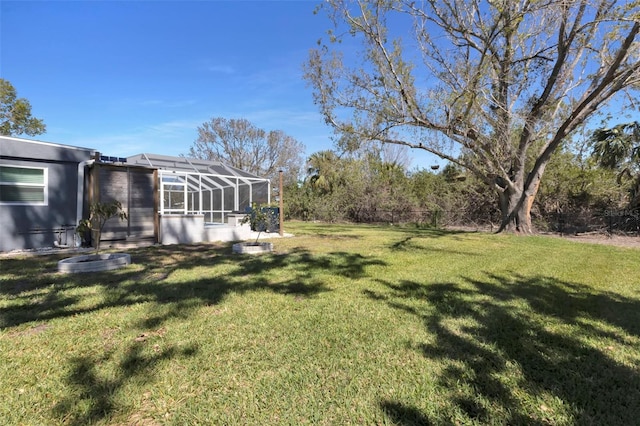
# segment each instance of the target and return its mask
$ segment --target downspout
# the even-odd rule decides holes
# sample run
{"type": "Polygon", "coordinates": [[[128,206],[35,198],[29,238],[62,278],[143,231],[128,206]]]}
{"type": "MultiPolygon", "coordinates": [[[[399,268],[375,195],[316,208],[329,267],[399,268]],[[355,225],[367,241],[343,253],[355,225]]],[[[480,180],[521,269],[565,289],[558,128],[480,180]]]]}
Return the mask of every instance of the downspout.
{"type": "Polygon", "coordinates": [[[268,200],[267,203],[269,205],[271,205],[271,194],[272,190],[271,185],[271,181],[269,178],[267,181],[268,186],[267,195],[268,200]]]}
{"type": "Polygon", "coordinates": [[[89,160],[83,161],[78,164],[78,182],[77,199],[76,220],[75,225],[76,227],[83,218],[84,192],[85,194],[84,188],[85,168],[90,165],[91,165],[96,161],[93,159],[89,160]]]}

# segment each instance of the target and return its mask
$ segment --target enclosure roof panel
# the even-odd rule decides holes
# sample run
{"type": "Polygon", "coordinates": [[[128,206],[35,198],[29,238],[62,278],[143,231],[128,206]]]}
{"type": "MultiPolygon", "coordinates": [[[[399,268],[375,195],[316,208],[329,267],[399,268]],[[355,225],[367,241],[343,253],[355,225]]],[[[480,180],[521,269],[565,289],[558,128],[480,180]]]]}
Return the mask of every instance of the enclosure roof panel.
{"type": "Polygon", "coordinates": [[[234,167],[226,165],[219,161],[215,161],[162,155],[145,153],[127,157],[127,164],[151,167],[163,170],[220,175],[227,176],[233,176],[249,178],[260,179],[261,177],[234,167]]]}

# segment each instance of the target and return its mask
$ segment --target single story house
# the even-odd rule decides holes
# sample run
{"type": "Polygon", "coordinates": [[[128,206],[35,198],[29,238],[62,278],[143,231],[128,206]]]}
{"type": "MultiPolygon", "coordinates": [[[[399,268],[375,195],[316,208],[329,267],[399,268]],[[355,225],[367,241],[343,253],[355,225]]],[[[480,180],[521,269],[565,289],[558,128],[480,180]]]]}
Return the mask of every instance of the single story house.
{"type": "Polygon", "coordinates": [[[8,251],[18,249],[50,247],[56,245],[70,245],[74,243],[75,227],[84,214],[84,174],[89,161],[96,152],[92,149],[10,137],[0,136],[0,251],[8,251]]]}
{"type": "Polygon", "coordinates": [[[90,203],[118,200],[127,214],[127,220],[110,219],[102,232],[103,247],[108,246],[108,242],[158,243],[165,244],[211,241],[237,241],[249,238],[250,230],[240,222],[247,208],[254,203],[270,204],[271,185],[269,180],[217,162],[145,153],[126,158],[104,156],[92,149],[18,138],[0,136],[0,225],[3,234],[0,240],[0,251],[77,245],[79,241],[75,229],[80,220],[87,217],[90,203]]]}

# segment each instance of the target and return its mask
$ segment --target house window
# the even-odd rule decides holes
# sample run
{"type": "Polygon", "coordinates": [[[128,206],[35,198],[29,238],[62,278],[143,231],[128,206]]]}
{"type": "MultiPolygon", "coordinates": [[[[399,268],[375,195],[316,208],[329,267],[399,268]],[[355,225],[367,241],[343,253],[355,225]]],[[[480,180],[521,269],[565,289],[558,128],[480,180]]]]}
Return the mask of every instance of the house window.
{"type": "Polygon", "coordinates": [[[39,168],[16,166],[10,166],[0,165],[0,204],[21,205],[47,205],[48,201],[47,180],[48,182],[47,168],[39,168]]]}

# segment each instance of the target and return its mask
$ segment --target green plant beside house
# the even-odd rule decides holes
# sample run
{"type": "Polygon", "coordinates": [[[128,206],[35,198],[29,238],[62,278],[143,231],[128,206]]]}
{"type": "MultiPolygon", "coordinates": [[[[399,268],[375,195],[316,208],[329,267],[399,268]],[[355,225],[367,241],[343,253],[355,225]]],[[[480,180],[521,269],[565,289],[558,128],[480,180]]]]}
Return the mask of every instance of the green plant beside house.
{"type": "Polygon", "coordinates": [[[241,223],[244,224],[249,223],[252,231],[258,232],[256,240],[254,244],[258,244],[258,241],[261,233],[269,229],[269,225],[272,221],[274,213],[272,209],[254,203],[251,208],[251,212],[245,216],[241,223]]]}
{"type": "Polygon", "coordinates": [[[116,200],[103,203],[99,202],[91,204],[89,218],[81,220],[78,225],[76,231],[85,242],[90,238],[91,243],[96,247],[96,255],[99,251],[102,231],[107,221],[113,217],[117,217],[121,220],[127,220],[127,213],[122,208],[121,203],[116,200]],[[90,237],[86,238],[89,233],[90,237]]]}

